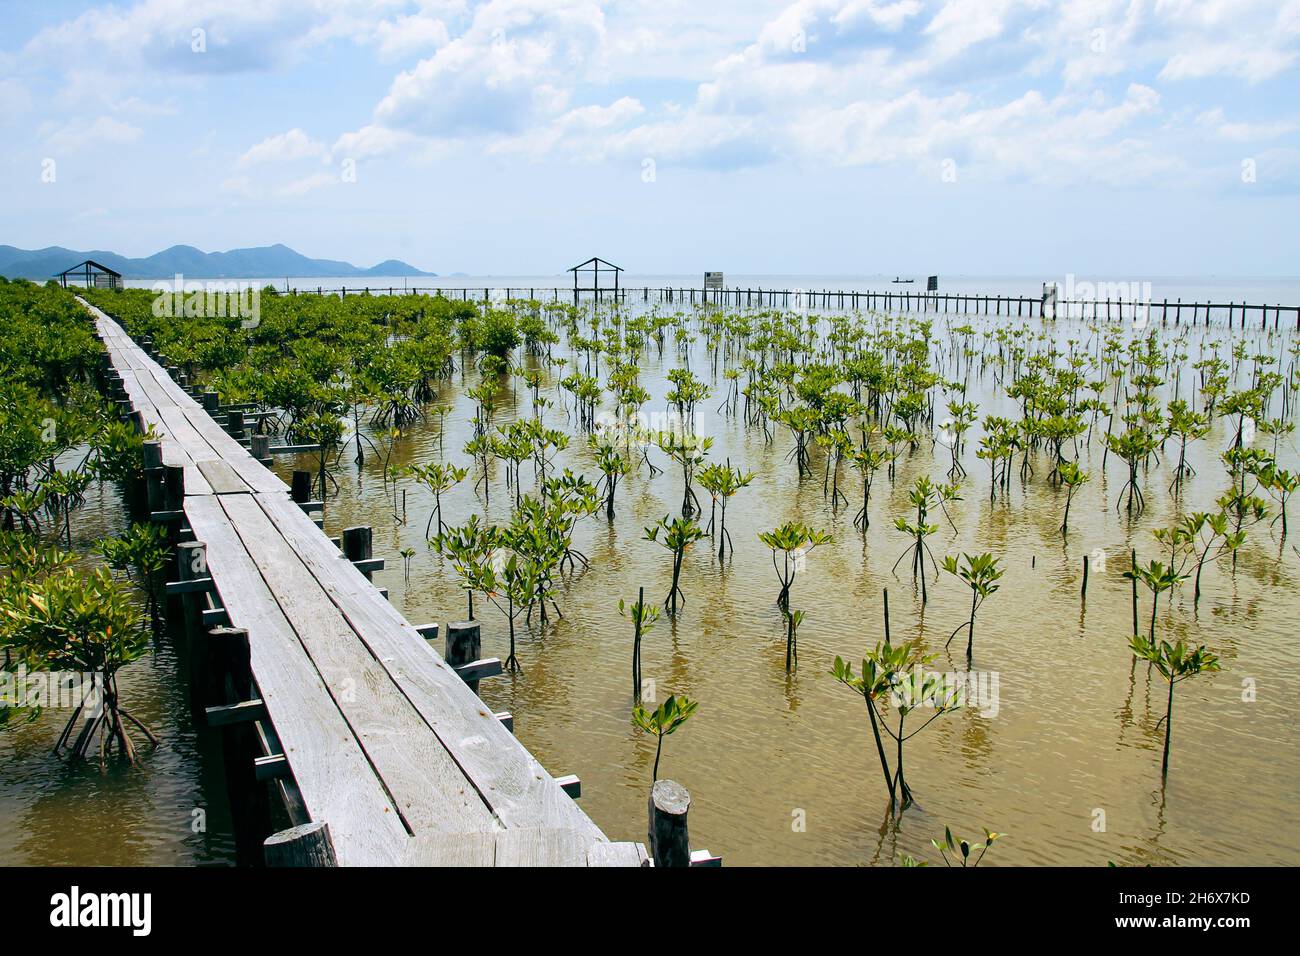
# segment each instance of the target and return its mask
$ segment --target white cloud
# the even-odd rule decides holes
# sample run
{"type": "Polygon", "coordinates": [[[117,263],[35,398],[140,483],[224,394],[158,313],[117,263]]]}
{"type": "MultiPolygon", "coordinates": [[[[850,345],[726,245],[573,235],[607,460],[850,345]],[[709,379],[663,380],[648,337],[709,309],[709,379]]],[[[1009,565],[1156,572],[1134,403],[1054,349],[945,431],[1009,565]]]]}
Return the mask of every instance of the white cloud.
{"type": "Polygon", "coordinates": [[[271,163],[285,163],[310,158],[319,158],[328,155],[328,150],[325,144],[313,140],[301,129],[295,128],[286,132],[269,137],[253,146],[240,156],[234,165],[237,170],[243,170],[256,166],[271,163]]]}
{"type": "Polygon", "coordinates": [[[74,120],[56,127],[45,136],[45,145],[57,152],[73,152],[92,147],[100,148],[111,145],[123,145],[135,142],[143,132],[140,128],[109,116],[101,116],[91,120],[74,120]]]}
{"type": "Polygon", "coordinates": [[[491,0],[476,10],[471,23],[464,33],[395,78],[388,93],[375,110],[375,120],[385,127],[406,129],[441,138],[480,133],[518,133],[535,123],[551,120],[566,108],[572,91],[603,44],[605,30],[603,13],[596,2],[553,3],[548,0],[491,0]]]}
{"type": "Polygon", "coordinates": [[[1275,139],[1300,129],[1300,124],[1293,120],[1280,120],[1263,123],[1253,123],[1227,120],[1223,109],[1217,107],[1197,115],[1196,121],[1199,125],[1213,130],[1218,136],[1226,140],[1237,142],[1249,142],[1275,139]]]}
{"type": "Polygon", "coordinates": [[[297,197],[322,188],[332,185],[341,181],[337,174],[321,172],[295,180],[283,186],[277,191],[277,195],[284,197],[297,197]]]}
{"type": "Polygon", "coordinates": [[[449,40],[449,34],[446,26],[441,19],[421,14],[399,16],[392,20],[381,21],[375,29],[375,39],[382,59],[387,60],[401,59],[411,55],[444,46],[449,40]]]}

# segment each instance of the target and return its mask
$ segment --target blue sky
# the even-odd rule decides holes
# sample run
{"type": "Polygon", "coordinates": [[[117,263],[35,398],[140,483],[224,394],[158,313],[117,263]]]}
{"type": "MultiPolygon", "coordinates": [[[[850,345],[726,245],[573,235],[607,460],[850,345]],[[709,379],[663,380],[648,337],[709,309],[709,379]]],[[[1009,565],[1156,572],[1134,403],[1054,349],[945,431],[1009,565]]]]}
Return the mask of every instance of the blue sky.
{"type": "Polygon", "coordinates": [[[178,242],[210,250],[283,242],[307,254],[369,264],[393,256],[441,273],[549,275],[596,253],[636,273],[886,273],[1192,275],[1296,275],[1300,208],[1300,0],[1085,0],[800,0],[796,2],[566,2],[562,0],[144,0],[114,4],[4,2],[0,63],[0,242],[27,248],[56,244],[144,255],[178,242]]]}

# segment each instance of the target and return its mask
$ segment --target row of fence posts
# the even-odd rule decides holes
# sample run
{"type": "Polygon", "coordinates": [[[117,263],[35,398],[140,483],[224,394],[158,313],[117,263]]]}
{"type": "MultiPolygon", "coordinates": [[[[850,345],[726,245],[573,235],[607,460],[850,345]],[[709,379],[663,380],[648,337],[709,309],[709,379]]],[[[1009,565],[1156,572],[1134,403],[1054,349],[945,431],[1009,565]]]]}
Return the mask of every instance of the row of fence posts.
{"type": "MultiPolygon", "coordinates": [[[[1274,330],[1280,330],[1282,314],[1295,312],[1296,331],[1300,333],[1300,306],[1256,305],[1245,303],[1182,302],[1181,298],[1144,303],[1122,299],[1059,301],[1051,311],[1045,297],[971,295],[930,292],[880,292],[856,290],[830,290],[700,289],[677,287],[583,290],[599,301],[605,298],[621,301],[640,290],[643,303],[649,303],[654,295],[659,303],[764,308],[842,310],[874,310],[964,315],[1053,318],[1063,316],[1063,306],[1077,310],[1079,318],[1086,318],[1091,305],[1091,320],[1124,321],[1126,305],[1130,322],[1137,320],[1142,308],[1148,318],[1159,308],[1162,325],[1167,325],[1172,309],[1173,325],[1181,326],[1184,307],[1191,310],[1190,326],[1210,325],[1213,311],[1227,312],[1227,328],[1232,329],[1236,312],[1240,328],[1245,330],[1248,314],[1259,312],[1261,330],[1266,330],[1271,310],[1274,330]]],[[[426,293],[466,301],[492,302],[493,288],[412,288],[399,290],[389,286],[388,295],[426,293]]],[[[527,288],[528,300],[538,300],[538,293],[552,292],[551,301],[559,301],[561,288],[539,289],[527,288]]],[[[526,289],[507,287],[500,289],[506,301],[526,289]]],[[[365,287],[350,290],[355,295],[386,291],[365,287]]],[[[333,290],[317,286],[316,295],[333,294],[333,290]]],[[[341,287],[337,292],[346,299],[349,289],[341,287]]]]}

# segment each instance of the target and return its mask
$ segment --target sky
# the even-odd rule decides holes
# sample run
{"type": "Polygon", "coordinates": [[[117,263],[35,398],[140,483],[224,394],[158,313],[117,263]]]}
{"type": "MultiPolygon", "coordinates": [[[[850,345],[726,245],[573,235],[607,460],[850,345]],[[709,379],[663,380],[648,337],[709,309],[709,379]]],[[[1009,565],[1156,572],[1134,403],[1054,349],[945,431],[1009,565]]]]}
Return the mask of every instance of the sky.
{"type": "Polygon", "coordinates": [[[144,0],[114,4],[0,1],[0,243],[29,248],[57,245],[143,256],[177,243],[212,251],[282,242],[307,255],[370,265],[394,257],[442,274],[553,275],[595,254],[636,273],[855,274],[1286,276],[1300,275],[1300,0],[799,0],[792,2],[529,0],[144,0]]]}

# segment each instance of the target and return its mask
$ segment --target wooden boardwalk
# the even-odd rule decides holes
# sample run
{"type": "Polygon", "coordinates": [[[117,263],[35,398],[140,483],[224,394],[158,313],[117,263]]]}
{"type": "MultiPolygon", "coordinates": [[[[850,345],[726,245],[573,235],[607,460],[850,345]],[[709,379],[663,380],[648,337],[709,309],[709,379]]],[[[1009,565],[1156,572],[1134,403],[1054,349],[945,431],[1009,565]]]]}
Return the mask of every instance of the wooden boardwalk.
{"type": "MultiPolygon", "coordinates": [[[[324,838],[330,849],[318,858],[341,865],[646,865],[646,851],[640,843],[611,843],[425,639],[289,496],[287,487],[219,426],[209,413],[106,314],[89,306],[134,414],[160,436],[163,470],[184,476],[183,496],[169,490],[179,534],[180,580],[168,589],[184,595],[198,657],[213,660],[244,646],[251,687],[207,711],[211,723],[235,727],[259,744],[255,752],[226,747],[228,774],[274,783],[293,827],[268,839],[267,860],[297,862],[324,838]]],[[[238,683],[238,667],[218,677],[228,695],[238,683]]]]}

